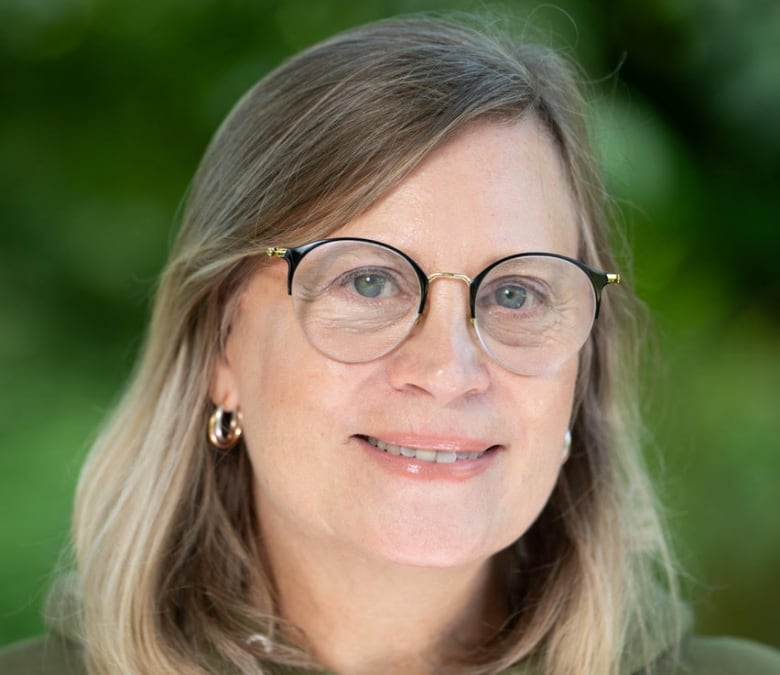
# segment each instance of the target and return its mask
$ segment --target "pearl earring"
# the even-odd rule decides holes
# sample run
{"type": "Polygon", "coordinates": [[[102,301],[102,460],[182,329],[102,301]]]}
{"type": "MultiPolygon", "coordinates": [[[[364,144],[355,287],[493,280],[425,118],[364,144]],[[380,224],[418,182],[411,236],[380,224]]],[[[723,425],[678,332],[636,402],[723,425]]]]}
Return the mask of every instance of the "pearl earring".
{"type": "Polygon", "coordinates": [[[567,430],[564,436],[564,440],[562,456],[562,463],[566,462],[569,458],[572,440],[571,430],[567,430]]]}

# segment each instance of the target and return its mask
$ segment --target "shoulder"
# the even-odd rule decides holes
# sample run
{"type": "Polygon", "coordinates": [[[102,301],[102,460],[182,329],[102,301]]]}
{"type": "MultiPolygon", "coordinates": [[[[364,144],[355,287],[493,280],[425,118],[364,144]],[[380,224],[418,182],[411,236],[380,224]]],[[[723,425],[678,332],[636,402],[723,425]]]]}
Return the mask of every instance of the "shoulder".
{"type": "MultiPolygon", "coordinates": [[[[742,639],[732,638],[710,638],[690,636],[684,639],[676,653],[669,652],[652,663],[649,669],[624,671],[633,675],[780,675],[780,652],[772,648],[742,639]]],[[[524,661],[517,664],[504,671],[500,675],[540,675],[541,671],[524,661]]]]}
{"type": "Polygon", "coordinates": [[[87,671],[83,661],[80,649],[73,643],[61,637],[52,635],[42,638],[37,638],[14,644],[0,649],[0,675],[86,675],[87,671]]]}
{"type": "Polygon", "coordinates": [[[721,637],[717,638],[692,636],[685,639],[682,643],[676,658],[670,653],[654,664],[652,672],[654,675],[780,675],[780,652],[772,648],[742,639],[721,637]]]}

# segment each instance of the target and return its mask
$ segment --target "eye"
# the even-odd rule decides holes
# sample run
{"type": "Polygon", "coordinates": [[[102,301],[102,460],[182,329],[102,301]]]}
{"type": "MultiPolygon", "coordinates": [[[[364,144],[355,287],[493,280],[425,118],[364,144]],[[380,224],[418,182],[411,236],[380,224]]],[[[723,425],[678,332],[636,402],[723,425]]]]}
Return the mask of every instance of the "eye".
{"type": "Polygon", "coordinates": [[[363,273],[352,278],[352,285],[356,292],[363,297],[373,298],[388,294],[385,289],[390,293],[392,284],[385,276],[374,273],[363,273]]]}
{"type": "Polygon", "coordinates": [[[492,312],[502,312],[509,318],[517,319],[521,317],[526,318],[536,314],[545,307],[549,308],[551,299],[547,285],[543,280],[526,277],[503,277],[495,279],[488,279],[487,283],[481,284],[476,303],[479,308],[492,312]]]}
{"type": "Polygon", "coordinates": [[[509,309],[519,309],[525,305],[528,300],[528,292],[526,288],[518,285],[504,285],[497,288],[494,292],[494,300],[497,305],[509,309]]]}
{"type": "Polygon", "coordinates": [[[408,286],[401,272],[385,268],[378,268],[362,267],[349,270],[341,274],[329,287],[333,291],[340,290],[341,293],[346,293],[345,299],[351,297],[356,300],[365,299],[396,299],[403,295],[408,286]]]}

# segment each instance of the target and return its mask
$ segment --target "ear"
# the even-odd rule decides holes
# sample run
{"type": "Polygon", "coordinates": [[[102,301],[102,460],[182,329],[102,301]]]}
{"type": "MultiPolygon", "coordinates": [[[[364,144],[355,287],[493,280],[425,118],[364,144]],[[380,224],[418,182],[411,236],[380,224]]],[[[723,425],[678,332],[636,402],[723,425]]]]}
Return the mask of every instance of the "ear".
{"type": "Polygon", "coordinates": [[[228,355],[224,353],[218,356],[212,373],[210,389],[209,391],[212,402],[227,411],[234,411],[239,407],[240,401],[238,383],[234,368],[229,361],[228,355]]]}

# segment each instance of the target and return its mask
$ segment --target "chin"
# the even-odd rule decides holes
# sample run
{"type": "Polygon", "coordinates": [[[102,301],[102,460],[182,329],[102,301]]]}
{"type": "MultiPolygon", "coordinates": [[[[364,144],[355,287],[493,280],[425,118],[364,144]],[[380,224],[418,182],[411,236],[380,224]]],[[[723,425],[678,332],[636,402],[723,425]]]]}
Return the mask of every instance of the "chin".
{"type": "Polygon", "coordinates": [[[390,564],[408,567],[439,569],[462,567],[484,562],[507,545],[488,546],[485,541],[475,541],[467,537],[451,537],[431,536],[424,533],[417,533],[400,539],[385,539],[378,543],[372,554],[390,564]]]}

